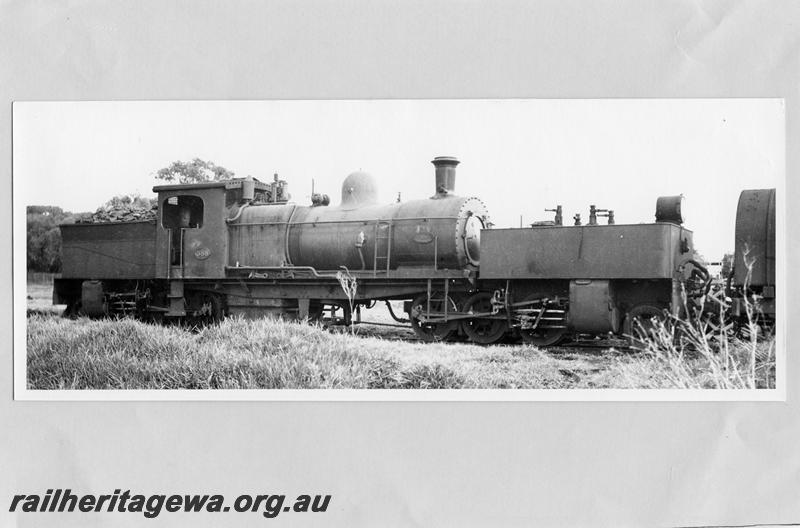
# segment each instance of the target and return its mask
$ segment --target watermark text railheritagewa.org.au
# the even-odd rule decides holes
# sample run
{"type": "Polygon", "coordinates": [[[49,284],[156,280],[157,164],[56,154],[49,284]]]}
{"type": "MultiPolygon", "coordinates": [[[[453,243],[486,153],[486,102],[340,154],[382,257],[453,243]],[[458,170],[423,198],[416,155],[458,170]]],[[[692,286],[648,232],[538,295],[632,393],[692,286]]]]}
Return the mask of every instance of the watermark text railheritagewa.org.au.
{"type": "Polygon", "coordinates": [[[293,499],[287,499],[286,494],[243,494],[230,501],[220,494],[134,494],[129,490],[115,489],[112,494],[74,494],[71,489],[48,489],[44,495],[32,494],[14,494],[8,512],[37,513],[63,513],[84,512],[130,513],[141,514],[148,518],[155,518],[163,512],[174,513],[259,513],[267,518],[273,518],[282,513],[317,513],[327,511],[331,501],[331,495],[298,495],[293,499]]]}

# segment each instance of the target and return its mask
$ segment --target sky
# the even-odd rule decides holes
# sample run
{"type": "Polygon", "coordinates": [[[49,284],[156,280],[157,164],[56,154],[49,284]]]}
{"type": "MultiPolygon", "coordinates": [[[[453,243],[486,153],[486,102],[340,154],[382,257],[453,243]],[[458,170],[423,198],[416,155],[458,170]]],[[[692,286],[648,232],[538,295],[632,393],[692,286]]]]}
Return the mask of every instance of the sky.
{"type": "Polygon", "coordinates": [[[15,215],[24,215],[24,205],[56,205],[73,212],[94,210],[115,195],[137,193],[151,197],[157,171],[176,160],[205,159],[243,175],[269,181],[275,172],[288,182],[293,202],[309,204],[313,178],[316,191],[330,194],[333,206],[339,204],[342,179],[355,170],[367,171],[378,179],[381,201],[393,203],[399,191],[404,200],[430,197],[434,192],[434,169],[430,161],[437,156],[456,156],[459,160],[455,194],[482,198],[496,227],[513,227],[553,217],[543,209],[563,205],[565,224],[579,211],[585,222],[590,204],[615,211],[617,223],[653,222],[657,196],[684,194],[686,226],[694,231],[696,249],[711,261],[732,250],[737,199],[742,189],[780,187],[785,179],[784,101],[777,99],[688,99],[514,100],[236,101],[16,102],[13,109],[13,174],[15,215]]]}

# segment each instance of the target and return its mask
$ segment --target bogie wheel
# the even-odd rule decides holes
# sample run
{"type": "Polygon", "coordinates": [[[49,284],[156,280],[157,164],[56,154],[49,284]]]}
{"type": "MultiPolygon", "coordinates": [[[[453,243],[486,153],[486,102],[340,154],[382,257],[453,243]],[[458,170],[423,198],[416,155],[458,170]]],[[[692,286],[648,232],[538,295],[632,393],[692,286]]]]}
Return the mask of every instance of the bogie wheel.
{"type": "Polygon", "coordinates": [[[62,317],[72,319],[78,318],[81,314],[82,303],[80,299],[74,300],[68,303],[63,313],[62,312],[62,317]]]}
{"type": "Polygon", "coordinates": [[[197,324],[204,325],[208,325],[217,323],[223,320],[225,315],[224,302],[221,296],[211,293],[204,293],[199,296],[197,310],[195,311],[194,318],[197,324]]]}
{"type": "Polygon", "coordinates": [[[648,343],[656,339],[660,325],[659,322],[665,321],[665,313],[663,308],[650,304],[640,304],[633,307],[626,315],[623,325],[623,333],[628,340],[632,348],[642,349],[646,348],[648,343]]]}
{"type": "MultiPolygon", "coordinates": [[[[443,341],[447,340],[455,334],[458,328],[458,323],[455,321],[435,323],[424,323],[420,321],[420,316],[426,313],[428,306],[428,299],[427,294],[422,294],[413,300],[409,314],[411,325],[417,337],[426,342],[443,341]]],[[[444,312],[445,302],[443,292],[434,292],[431,294],[430,307],[431,314],[439,314],[444,312]]],[[[447,300],[448,312],[456,312],[458,308],[453,298],[448,296],[447,300]]]]}
{"type": "MultiPolygon", "coordinates": [[[[462,322],[462,327],[469,340],[475,343],[486,345],[495,343],[501,340],[507,331],[507,325],[505,320],[501,319],[494,319],[486,317],[478,317],[471,319],[467,319],[462,322]]],[[[492,306],[491,304],[492,294],[488,292],[480,292],[473,295],[466,300],[463,307],[465,313],[479,314],[492,312],[492,306]]]]}
{"type": "Polygon", "coordinates": [[[309,306],[307,322],[312,325],[319,324],[321,325],[323,322],[324,310],[325,306],[321,301],[315,300],[310,300],[309,306]]]}
{"type": "Polygon", "coordinates": [[[349,304],[346,301],[341,303],[336,302],[326,305],[327,310],[323,308],[322,315],[323,317],[326,312],[331,316],[327,318],[323,318],[326,327],[337,326],[350,326],[352,323],[352,315],[349,304]]]}
{"type": "Polygon", "coordinates": [[[533,330],[520,330],[520,335],[524,343],[538,347],[543,347],[554,346],[560,343],[565,337],[566,330],[562,328],[538,328],[533,330]]]}

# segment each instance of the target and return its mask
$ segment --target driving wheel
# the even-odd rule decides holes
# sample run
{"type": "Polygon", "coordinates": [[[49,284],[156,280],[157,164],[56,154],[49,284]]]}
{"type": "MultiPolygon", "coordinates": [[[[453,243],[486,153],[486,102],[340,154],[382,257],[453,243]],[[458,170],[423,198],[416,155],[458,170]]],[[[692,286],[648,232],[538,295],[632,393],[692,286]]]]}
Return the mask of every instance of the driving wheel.
{"type": "MultiPolygon", "coordinates": [[[[566,328],[556,328],[539,327],[532,329],[520,329],[520,336],[524,343],[538,347],[554,346],[561,342],[566,337],[566,328]]],[[[540,294],[534,294],[525,299],[525,301],[531,301],[541,298],[540,294]]],[[[564,327],[564,320],[558,323],[564,327]]]]}
{"type": "MultiPolygon", "coordinates": [[[[427,294],[421,294],[412,303],[409,313],[409,318],[413,329],[415,333],[421,340],[430,342],[447,340],[454,335],[458,327],[457,321],[439,322],[424,322],[420,320],[423,315],[425,315],[428,309],[428,298],[427,294]]],[[[444,313],[445,301],[443,292],[432,292],[430,302],[430,314],[436,316],[444,313]]],[[[457,306],[452,297],[448,296],[447,301],[448,312],[457,312],[457,306]]]]}
{"type": "MultiPolygon", "coordinates": [[[[502,339],[507,329],[507,325],[505,320],[497,318],[483,317],[476,317],[471,319],[467,319],[462,322],[462,327],[465,333],[472,342],[485,345],[492,344],[497,342],[502,339]]],[[[492,303],[491,305],[492,294],[488,292],[479,292],[468,298],[464,304],[463,311],[469,314],[491,314],[492,310],[492,303]]]]}

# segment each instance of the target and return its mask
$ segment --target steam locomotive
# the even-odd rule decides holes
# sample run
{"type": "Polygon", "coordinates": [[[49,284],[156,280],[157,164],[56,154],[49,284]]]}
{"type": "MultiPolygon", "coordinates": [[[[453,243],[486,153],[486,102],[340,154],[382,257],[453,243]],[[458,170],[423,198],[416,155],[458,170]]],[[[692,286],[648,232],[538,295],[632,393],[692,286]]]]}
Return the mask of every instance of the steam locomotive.
{"type": "MultiPolygon", "coordinates": [[[[364,308],[385,300],[393,319],[410,325],[421,340],[432,341],[463,337],[480,344],[492,344],[510,335],[539,346],[553,345],[572,335],[630,334],[635,321],[663,316],[665,310],[679,315],[685,308],[684,295],[695,296],[708,287],[709,272],[695,259],[691,231],[683,227],[680,196],[658,198],[655,223],[631,225],[614,224],[613,212],[591,209],[588,223],[565,226],[559,207],[553,220],[526,228],[491,229],[487,210],[480,198],[455,195],[457,158],[438,156],[435,160],[435,193],[429,198],[379,205],[376,180],[364,171],[351,174],[343,181],[340,205],[332,206],[327,195],[314,194],[309,205],[290,203],[287,183],[276,176],[268,183],[249,178],[153,187],[158,196],[157,221],[62,225],[62,276],[54,282],[54,303],[67,305],[66,315],[132,315],[143,319],[212,322],[232,314],[248,317],[275,316],[350,325],[364,308]],[[405,316],[396,314],[388,301],[403,301],[405,316]]],[[[764,270],[774,263],[774,190],[751,192],[758,206],[740,205],[743,231],[756,215],[763,224],[772,214],[772,261],[763,261],[764,270]],[[772,210],[762,205],[771,196],[772,210]]],[[[751,246],[768,248],[770,234],[754,228],[746,235],[759,241],[751,246]]],[[[759,287],[766,297],[775,275],[765,271],[759,287]]],[[[740,288],[737,275],[728,287],[740,288]]]]}

